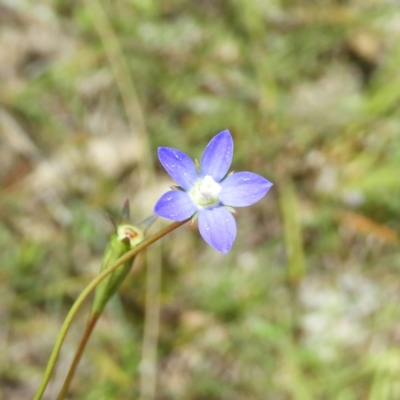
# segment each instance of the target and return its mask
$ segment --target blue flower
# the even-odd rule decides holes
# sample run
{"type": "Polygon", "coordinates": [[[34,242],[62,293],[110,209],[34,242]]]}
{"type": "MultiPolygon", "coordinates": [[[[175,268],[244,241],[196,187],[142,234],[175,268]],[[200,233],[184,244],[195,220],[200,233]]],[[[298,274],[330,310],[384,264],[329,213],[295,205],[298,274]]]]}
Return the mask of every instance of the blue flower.
{"type": "Polygon", "coordinates": [[[156,215],[175,221],[182,221],[191,217],[197,213],[199,230],[201,235],[206,242],[222,253],[227,253],[231,248],[236,236],[236,222],[232,215],[233,207],[242,207],[252,205],[261,199],[268,191],[272,185],[270,181],[257,174],[249,172],[242,172],[226,175],[231,164],[233,152],[233,140],[229,130],[224,130],[218,134],[209,142],[202,156],[199,169],[188,155],[174,148],[160,147],[158,151],[159,159],[164,168],[179,186],[176,190],[169,191],[160,198],[155,206],[154,211],[156,215]]]}

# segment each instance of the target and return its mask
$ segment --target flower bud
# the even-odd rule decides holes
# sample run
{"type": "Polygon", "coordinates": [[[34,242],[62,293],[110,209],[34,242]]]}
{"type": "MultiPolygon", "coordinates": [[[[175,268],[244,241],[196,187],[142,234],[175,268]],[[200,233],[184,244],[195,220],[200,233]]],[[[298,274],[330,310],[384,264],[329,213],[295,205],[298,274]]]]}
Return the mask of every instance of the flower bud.
{"type": "MultiPolygon", "coordinates": [[[[112,234],[103,256],[100,272],[102,272],[112,265],[122,256],[142,242],[147,230],[157,217],[152,216],[147,219],[137,226],[126,224],[121,224],[116,227],[116,232],[112,234]]],[[[92,314],[101,314],[105,306],[109,300],[115,293],[128,274],[133,264],[134,258],[127,261],[116,269],[101,282],[97,285],[92,308],[92,314]]]]}

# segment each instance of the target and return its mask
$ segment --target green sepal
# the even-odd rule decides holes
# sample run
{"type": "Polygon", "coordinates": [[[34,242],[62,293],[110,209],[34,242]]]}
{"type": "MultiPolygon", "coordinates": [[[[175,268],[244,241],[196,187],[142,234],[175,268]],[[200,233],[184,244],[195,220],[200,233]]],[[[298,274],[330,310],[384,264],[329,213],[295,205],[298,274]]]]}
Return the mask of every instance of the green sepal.
{"type": "Polygon", "coordinates": [[[192,216],[191,221],[192,224],[196,222],[198,218],[198,212],[197,212],[192,216]]]}
{"type": "Polygon", "coordinates": [[[196,169],[199,174],[200,174],[201,170],[200,163],[198,160],[199,159],[196,159],[194,160],[196,169]]]}
{"type": "Polygon", "coordinates": [[[186,191],[180,186],[172,185],[169,187],[173,190],[186,191]]]}

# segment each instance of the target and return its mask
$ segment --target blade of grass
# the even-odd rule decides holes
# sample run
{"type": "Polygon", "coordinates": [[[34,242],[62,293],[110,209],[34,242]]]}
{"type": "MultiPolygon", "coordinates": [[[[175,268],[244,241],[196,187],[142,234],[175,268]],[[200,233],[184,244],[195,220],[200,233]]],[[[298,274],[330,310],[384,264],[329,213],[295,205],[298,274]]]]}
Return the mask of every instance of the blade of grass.
{"type": "Polygon", "coordinates": [[[293,183],[289,180],[283,180],[280,186],[280,205],[283,222],[284,236],[287,259],[287,281],[290,286],[297,286],[302,280],[305,274],[306,267],[303,243],[302,231],[299,218],[298,205],[297,197],[293,183]]]}

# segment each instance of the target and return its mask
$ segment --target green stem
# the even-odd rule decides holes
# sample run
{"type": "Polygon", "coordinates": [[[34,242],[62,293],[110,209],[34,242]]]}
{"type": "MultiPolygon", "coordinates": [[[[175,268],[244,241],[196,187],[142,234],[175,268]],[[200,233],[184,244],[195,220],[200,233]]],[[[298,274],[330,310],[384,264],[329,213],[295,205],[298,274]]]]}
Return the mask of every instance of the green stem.
{"type": "Polygon", "coordinates": [[[68,372],[67,376],[65,380],[58,396],[56,400],[63,400],[67,393],[71,382],[84,350],[92,332],[100,315],[97,313],[93,313],[90,318],[87,324],[86,328],[82,337],[75,355],[68,372]]]}
{"type": "Polygon", "coordinates": [[[40,400],[42,397],[48,383],[58,357],[64,339],[74,317],[85,300],[100,282],[110,274],[117,268],[133,257],[141,251],[159,239],[187,222],[189,219],[179,222],[174,222],[143,241],[134,248],[125,254],[112,265],[101,273],[89,283],[79,296],[72,306],[64,321],[57,338],[43,377],[37,392],[33,400],[40,400]]]}

